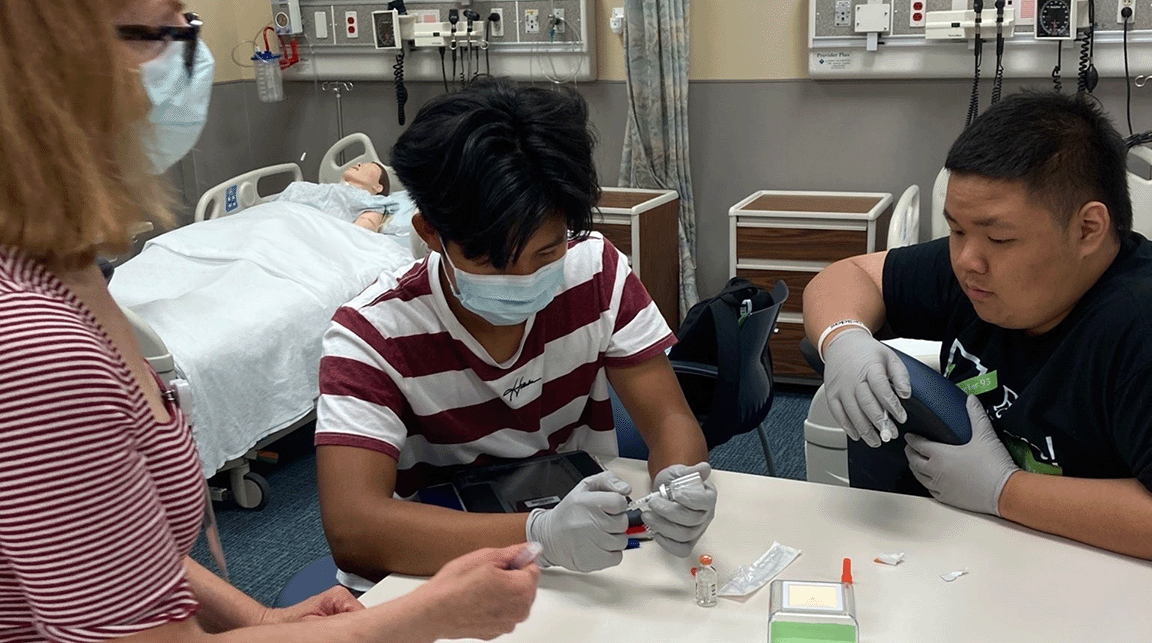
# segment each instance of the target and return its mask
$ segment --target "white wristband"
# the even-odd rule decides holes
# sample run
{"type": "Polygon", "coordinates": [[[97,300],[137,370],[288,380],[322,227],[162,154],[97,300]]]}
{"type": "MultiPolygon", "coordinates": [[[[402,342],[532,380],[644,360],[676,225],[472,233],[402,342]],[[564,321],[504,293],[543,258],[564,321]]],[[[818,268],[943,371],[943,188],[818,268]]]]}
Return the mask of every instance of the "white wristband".
{"type": "Polygon", "coordinates": [[[818,354],[822,362],[824,361],[823,354],[823,345],[825,340],[830,333],[839,328],[847,326],[853,326],[861,328],[867,331],[871,334],[871,329],[861,321],[853,319],[844,319],[829,325],[820,335],[817,345],[818,354]]]}

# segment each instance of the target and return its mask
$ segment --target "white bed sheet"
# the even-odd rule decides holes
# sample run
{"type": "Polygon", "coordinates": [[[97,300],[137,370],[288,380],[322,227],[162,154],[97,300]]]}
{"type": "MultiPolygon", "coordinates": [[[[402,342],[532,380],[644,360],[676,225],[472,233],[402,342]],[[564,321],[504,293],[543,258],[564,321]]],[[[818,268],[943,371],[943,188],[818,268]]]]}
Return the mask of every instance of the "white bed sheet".
{"type": "Polygon", "coordinates": [[[147,242],[141,253],[117,268],[110,289],[117,302],[139,314],[164,340],[180,372],[191,386],[193,431],[206,477],[251,448],[258,440],[293,423],[310,412],[318,395],[317,377],[322,337],[335,310],[373,282],[382,272],[399,270],[414,260],[406,239],[372,232],[298,204],[275,202],[255,206],[235,215],[182,227],[147,242]]]}

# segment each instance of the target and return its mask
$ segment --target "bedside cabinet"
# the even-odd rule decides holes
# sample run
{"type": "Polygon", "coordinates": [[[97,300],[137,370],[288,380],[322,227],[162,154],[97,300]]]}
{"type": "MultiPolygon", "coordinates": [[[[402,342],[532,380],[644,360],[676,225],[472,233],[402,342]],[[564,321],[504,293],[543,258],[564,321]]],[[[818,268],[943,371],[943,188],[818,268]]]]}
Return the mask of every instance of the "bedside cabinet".
{"type": "Polygon", "coordinates": [[[759,286],[770,290],[778,279],[784,279],[791,294],[781,310],[776,332],[770,341],[775,379],[786,382],[818,384],[820,380],[800,354],[799,343],[804,336],[802,303],[804,289],[812,278],[825,267],[838,260],[885,247],[884,238],[893,205],[892,195],[888,193],[778,191],[762,190],[754,193],[730,208],[730,275],[743,277],[759,286]]]}
{"type": "Polygon", "coordinates": [[[678,227],[679,207],[678,192],[670,190],[604,187],[598,204],[600,213],[594,217],[593,229],[599,232],[629,258],[631,268],[643,284],[673,331],[677,331],[680,321],[679,301],[680,277],[678,227]]]}

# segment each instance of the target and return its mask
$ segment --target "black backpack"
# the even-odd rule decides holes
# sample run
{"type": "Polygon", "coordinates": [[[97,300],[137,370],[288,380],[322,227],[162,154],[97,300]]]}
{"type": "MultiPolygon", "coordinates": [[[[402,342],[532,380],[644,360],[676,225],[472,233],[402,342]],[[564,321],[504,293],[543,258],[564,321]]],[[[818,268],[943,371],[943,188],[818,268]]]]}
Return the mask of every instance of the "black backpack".
{"type": "Polygon", "coordinates": [[[699,302],[689,310],[678,332],[678,343],[669,352],[687,401],[703,427],[709,450],[730,440],[735,435],[757,427],[742,425],[749,421],[759,424],[771,403],[771,384],[772,360],[766,337],[760,355],[741,355],[740,330],[745,320],[753,314],[776,308],[768,315],[771,319],[756,317],[757,326],[762,321],[771,325],[764,333],[770,333],[780,306],[787,295],[787,289],[779,283],[777,292],[782,294],[780,301],[773,301],[773,293],[736,276],[714,297],[699,302]],[[759,359],[769,380],[762,408],[741,408],[740,377],[746,370],[741,363],[741,359],[759,359]],[[709,415],[722,414],[709,422],[709,415]]]}

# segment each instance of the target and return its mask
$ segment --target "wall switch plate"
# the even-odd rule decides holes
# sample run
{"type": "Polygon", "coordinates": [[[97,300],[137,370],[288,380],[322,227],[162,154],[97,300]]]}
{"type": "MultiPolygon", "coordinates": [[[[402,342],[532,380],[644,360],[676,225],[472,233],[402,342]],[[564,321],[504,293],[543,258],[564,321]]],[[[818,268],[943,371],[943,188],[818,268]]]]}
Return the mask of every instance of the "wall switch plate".
{"type": "Polygon", "coordinates": [[[834,21],[834,26],[852,26],[852,10],[853,4],[852,0],[836,0],[835,6],[834,21]]]}
{"type": "Polygon", "coordinates": [[[540,29],[539,18],[539,10],[535,9],[525,9],[525,33],[539,33],[540,29]]]}
{"type": "Polygon", "coordinates": [[[613,7],[610,19],[610,29],[615,34],[622,34],[624,29],[624,7],[613,7]]]}
{"type": "Polygon", "coordinates": [[[328,40],[328,20],[327,13],[323,11],[316,11],[314,14],[315,36],[317,40],[328,40]]]}
{"type": "Polygon", "coordinates": [[[858,33],[885,33],[891,31],[891,9],[889,4],[859,4],[854,7],[856,13],[854,30],[858,33]]]}

